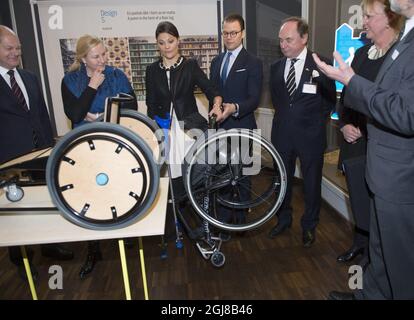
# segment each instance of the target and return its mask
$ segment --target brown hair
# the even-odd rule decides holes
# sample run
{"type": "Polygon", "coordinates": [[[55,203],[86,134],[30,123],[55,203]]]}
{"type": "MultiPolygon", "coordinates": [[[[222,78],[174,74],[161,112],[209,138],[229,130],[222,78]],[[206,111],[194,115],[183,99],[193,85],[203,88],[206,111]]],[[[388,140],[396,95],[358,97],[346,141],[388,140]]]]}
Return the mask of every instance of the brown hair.
{"type": "Polygon", "coordinates": [[[293,17],[289,17],[283,20],[281,24],[282,25],[288,22],[296,22],[297,24],[297,30],[301,38],[302,38],[306,35],[309,35],[309,26],[307,22],[303,18],[296,16],[291,16],[293,17]]]}
{"type": "Polygon", "coordinates": [[[79,69],[82,62],[82,58],[85,58],[91,49],[95,47],[100,44],[104,45],[102,40],[100,38],[89,35],[84,35],[78,39],[76,46],[76,54],[74,63],[69,67],[69,71],[75,71],[79,69]]]}
{"type": "Polygon", "coordinates": [[[230,14],[224,18],[223,23],[224,25],[224,22],[235,22],[235,21],[239,22],[239,24],[241,28],[242,32],[245,28],[245,23],[243,17],[241,15],[233,13],[234,14],[230,14]]]}
{"type": "Polygon", "coordinates": [[[398,33],[401,29],[403,25],[405,19],[403,16],[392,11],[390,7],[390,1],[388,0],[363,0],[361,4],[361,8],[365,8],[368,6],[373,6],[375,2],[377,2],[384,5],[384,12],[388,19],[388,23],[390,27],[394,29],[398,33]]]}

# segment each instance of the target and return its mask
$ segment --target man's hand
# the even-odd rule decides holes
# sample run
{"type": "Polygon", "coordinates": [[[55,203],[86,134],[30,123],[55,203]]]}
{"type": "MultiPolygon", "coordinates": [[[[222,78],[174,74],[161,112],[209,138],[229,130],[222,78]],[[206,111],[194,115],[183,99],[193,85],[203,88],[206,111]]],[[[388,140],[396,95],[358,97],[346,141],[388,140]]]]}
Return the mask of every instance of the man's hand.
{"type": "Polygon", "coordinates": [[[337,68],[327,64],[319,59],[319,57],[314,52],[312,55],[315,62],[320,70],[327,76],[332,79],[340,82],[346,86],[348,85],[350,80],[355,74],[352,68],[346,64],[338,52],[335,51],[333,54],[334,59],[338,62],[339,67],[337,68]]]}
{"type": "Polygon", "coordinates": [[[237,109],[235,104],[233,103],[223,103],[223,105],[215,111],[215,109],[212,110],[209,115],[211,116],[211,114],[215,113],[217,116],[216,120],[218,123],[222,122],[234,113],[235,113],[237,109]]]}
{"type": "Polygon", "coordinates": [[[347,124],[340,129],[344,137],[345,141],[346,141],[349,143],[355,143],[358,139],[362,137],[362,134],[359,128],[356,127],[351,124],[347,124]]]}

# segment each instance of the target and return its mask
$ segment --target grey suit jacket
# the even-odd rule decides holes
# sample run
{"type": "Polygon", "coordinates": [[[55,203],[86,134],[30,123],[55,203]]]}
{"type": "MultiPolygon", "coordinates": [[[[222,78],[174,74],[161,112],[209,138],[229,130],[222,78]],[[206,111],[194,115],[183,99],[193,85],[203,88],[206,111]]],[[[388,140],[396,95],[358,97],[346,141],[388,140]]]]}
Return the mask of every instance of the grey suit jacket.
{"type": "Polygon", "coordinates": [[[348,86],[345,96],[345,103],[358,111],[367,115],[371,120],[367,127],[368,131],[367,169],[366,176],[369,187],[376,196],[393,203],[414,204],[414,198],[414,29],[409,32],[405,38],[394,46],[384,62],[374,83],[367,80],[357,75],[353,76],[348,86]]]}

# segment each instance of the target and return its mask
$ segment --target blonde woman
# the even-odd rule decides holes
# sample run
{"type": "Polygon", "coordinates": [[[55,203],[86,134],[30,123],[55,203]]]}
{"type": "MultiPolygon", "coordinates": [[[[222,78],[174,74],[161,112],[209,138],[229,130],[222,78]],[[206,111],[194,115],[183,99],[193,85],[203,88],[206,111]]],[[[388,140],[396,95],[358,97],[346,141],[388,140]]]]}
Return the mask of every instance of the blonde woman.
{"type": "Polygon", "coordinates": [[[85,123],[96,120],[100,113],[104,111],[105,98],[115,96],[120,93],[126,93],[135,96],[130,83],[123,71],[107,65],[107,51],[101,39],[89,35],[85,35],[78,39],[76,47],[76,56],[75,61],[70,68],[68,73],[64,77],[62,81],[61,88],[65,114],[72,122],[73,128],[85,123]]]}

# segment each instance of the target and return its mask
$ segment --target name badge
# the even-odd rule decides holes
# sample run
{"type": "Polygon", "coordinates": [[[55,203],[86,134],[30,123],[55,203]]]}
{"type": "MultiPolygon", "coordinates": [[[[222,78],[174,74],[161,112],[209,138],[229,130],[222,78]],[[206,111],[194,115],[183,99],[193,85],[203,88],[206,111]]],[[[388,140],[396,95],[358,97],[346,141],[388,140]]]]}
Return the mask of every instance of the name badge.
{"type": "Polygon", "coordinates": [[[313,83],[304,83],[303,87],[302,92],[308,94],[316,94],[317,92],[317,85],[313,83]]]}
{"type": "Polygon", "coordinates": [[[393,54],[392,55],[392,59],[394,60],[398,57],[399,53],[398,50],[394,50],[393,54]]]}

